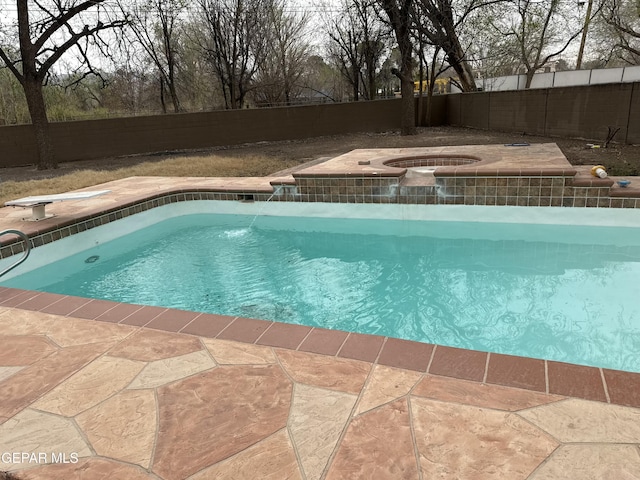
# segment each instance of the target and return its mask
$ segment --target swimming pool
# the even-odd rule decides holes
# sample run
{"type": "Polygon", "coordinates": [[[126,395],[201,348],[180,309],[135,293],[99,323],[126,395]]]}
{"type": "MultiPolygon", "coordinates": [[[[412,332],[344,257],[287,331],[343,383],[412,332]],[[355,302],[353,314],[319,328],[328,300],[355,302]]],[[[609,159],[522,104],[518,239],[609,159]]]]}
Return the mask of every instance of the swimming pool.
{"type": "MultiPolygon", "coordinates": [[[[490,207],[493,217],[482,214],[480,207],[428,208],[417,206],[348,206],[353,218],[326,218],[336,214],[327,206],[306,205],[306,216],[298,216],[291,205],[242,204],[235,202],[193,202],[199,204],[197,212],[185,205],[164,207],[141,215],[118,232],[113,225],[97,228],[86,238],[71,239],[79,253],[3,282],[5,286],[286,322],[390,336],[457,347],[542,358],[640,372],[640,305],[636,280],[640,271],[640,229],[621,226],[629,223],[615,211],[605,216],[595,211],[569,225],[571,209],[545,210],[490,207]],[[217,215],[201,213],[205,211],[223,211],[217,215]],[[521,223],[524,212],[529,223],[521,223]],[[370,217],[388,217],[382,221],[370,217]]],[[[58,250],[35,259],[32,267],[68,254],[69,248],[60,241],[49,246],[58,250]]]]}

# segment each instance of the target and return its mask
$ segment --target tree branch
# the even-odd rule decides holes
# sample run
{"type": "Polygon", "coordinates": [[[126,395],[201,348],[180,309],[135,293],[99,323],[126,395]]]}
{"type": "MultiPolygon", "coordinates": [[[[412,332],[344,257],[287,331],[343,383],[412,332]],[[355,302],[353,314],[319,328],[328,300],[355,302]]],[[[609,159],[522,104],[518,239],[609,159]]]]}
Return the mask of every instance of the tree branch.
{"type": "Polygon", "coordinates": [[[3,49],[0,46],[0,58],[5,64],[7,68],[11,71],[18,81],[22,84],[24,80],[24,76],[15,66],[15,62],[11,61],[11,60],[3,49]]]}
{"type": "Polygon", "coordinates": [[[72,47],[78,43],[81,39],[91,36],[97,32],[112,28],[119,28],[127,24],[127,20],[117,20],[104,25],[100,22],[95,26],[91,28],[86,25],[81,32],[72,34],[72,36],[60,46],[55,49],[54,53],[43,62],[38,72],[38,77],[43,78],[51,67],[72,47]]]}
{"type": "Polygon", "coordinates": [[[104,2],[106,0],[88,0],[65,11],[61,11],[61,13],[58,17],[54,17],[51,24],[38,38],[34,44],[36,51],[39,51],[44,44],[63,26],[78,14],[96,5],[104,2]]]}

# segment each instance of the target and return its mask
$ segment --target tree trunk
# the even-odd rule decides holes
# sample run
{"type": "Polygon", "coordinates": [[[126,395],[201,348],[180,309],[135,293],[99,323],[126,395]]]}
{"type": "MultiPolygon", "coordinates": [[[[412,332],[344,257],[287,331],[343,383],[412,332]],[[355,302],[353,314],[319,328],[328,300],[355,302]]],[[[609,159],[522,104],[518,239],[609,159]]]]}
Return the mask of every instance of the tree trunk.
{"type": "Polygon", "coordinates": [[[235,78],[234,78],[229,81],[229,91],[230,103],[229,108],[234,110],[237,109],[236,86],[235,82],[235,78]]]}
{"type": "Polygon", "coordinates": [[[23,85],[30,114],[34,132],[38,154],[38,160],[37,169],[42,170],[58,168],[58,164],[53,151],[46,108],[44,100],[42,83],[36,78],[29,78],[25,77],[23,85]]]}
{"type": "Polygon", "coordinates": [[[528,69],[526,73],[526,78],[525,89],[529,89],[531,85],[533,78],[535,74],[535,70],[533,69],[528,69]]]}
{"type": "Polygon", "coordinates": [[[415,118],[415,101],[414,92],[412,48],[408,30],[399,45],[401,50],[401,65],[400,74],[402,99],[401,132],[402,135],[413,135],[417,134],[415,118]]]}
{"type": "Polygon", "coordinates": [[[353,90],[353,101],[359,101],[359,92],[360,74],[358,66],[359,65],[353,64],[352,65],[352,74],[353,82],[352,86],[353,90]]]}
{"type": "Polygon", "coordinates": [[[415,124],[415,109],[414,88],[412,67],[413,65],[412,55],[413,51],[411,40],[411,23],[410,14],[413,7],[412,0],[406,0],[400,4],[395,0],[379,0],[389,19],[395,34],[398,46],[401,56],[401,61],[400,72],[396,69],[392,69],[392,73],[398,77],[401,81],[402,106],[401,109],[401,135],[415,135],[417,132],[415,124]]]}
{"type": "Polygon", "coordinates": [[[462,67],[465,74],[466,81],[468,84],[469,91],[476,91],[478,90],[476,85],[475,80],[472,69],[471,68],[469,64],[466,60],[464,60],[460,63],[462,63],[462,67]]]}
{"type": "Polygon", "coordinates": [[[167,84],[171,98],[174,111],[176,113],[180,113],[180,104],[177,93],[175,75],[175,63],[174,53],[171,46],[170,35],[171,37],[170,31],[165,27],[163,27],[163,35],[165,39],[165,48],[168,67],[168,73],[167,84]]]}
{"type": "Polygon", "coordinates": [[[375,71],[369,71],[368,75],[369,91],[369,100],[373,100],[377,98],[377,91],[376,86],[375,71]]]}
{"type": "Polygon", "coordinates": [[[432,116],[433,104],[433,99],[434,87],[431,85],[429,85],[427,95],[427,102],[426,115],[425,113],[426,119],[425,124],[428,128],[432,126],[432,119],[431,121],[432,116]]]}
{"type": "Polygon", "coordinates": [[[163,114],[167,114],[167,109],[166,105],[165,94],[164,81],[162,75],[160,77],[160,98],[161,106],[163,114]]]}
{"type": "MultiPolygon", "coordinates": [[[[588,34],[588,30],[591,19],[591,15],[593,6],[593,0],[589,0],[585,18],[581,40],[575,70],[580,70],[582,66],[582,62],[586,40],[588,34]]],[[[637,1],[638,10],[638,14],[640,18],[640,1],[637,1]]]]}
{"type": "Polygon", "coordinates": [[[421,38],[420,36],[419,45],[419,66],[418,95],[417,110],[418,126],[423,126],[424,124],[423,120],[424,104],[423,88],[424,76],[424,53],[421,38]]]}
{"type": "Polygon", "coordinates": [[[170,56],[168,61],[169,61],[168,75],[167,84],[171,98],[173,107],[174,113],[179,113],[181,109],[176,87],[174,67],[174,61],[172,56],[170,56]]]}
{"type": "Polygon", "coordinates": [[[179,113],[180,111],[180,105],[176,90],[175,85],[174,83],[170,83],[169,86],[169,90],[172,101],[173,109],[174,109],[174,113],[179,113]]]}
{"type": "MultiPolygon", "coordinates": [[[[401,135],[413,135],[417,134],[417,131],[415,123],[415,108],[414,85],[412,74],[407,74],[394,68],[391,73],[395,75],[400,79],[401,85],[401,96],[402,100],[401,107],[401,135]]],[[[407,71],[412,72],[411,64],[408,69],[404,66],[407,71]]]]}
{"type": "Polygon", "coordinates": [[[431,127],[432,123],[433,97],[436,84],[436,79],[437,75],[436,66],[439,52],[440,48],[436,48],[433,54],[431,64],[431,68],[428,72],[428,90],[427,99],[426,126],[431,127]]]}
{"type": "Polygon", "coordinates": [[[471,68],[467,61],[464,59],[464,55],[461,46],[456,46],[453,54],[448,54],[449,62],[457,74],[461,87],[464,92],[469,92],[476,91],[477,89],[471,68]]]}
{"type": "Polygon", "coordinates": [[[401,80],[402,107],[401,126],[401,135],[413,135],[417,134],[415,123],[415,110],[414,83],[410,74],[403,74],[401,80]]]}

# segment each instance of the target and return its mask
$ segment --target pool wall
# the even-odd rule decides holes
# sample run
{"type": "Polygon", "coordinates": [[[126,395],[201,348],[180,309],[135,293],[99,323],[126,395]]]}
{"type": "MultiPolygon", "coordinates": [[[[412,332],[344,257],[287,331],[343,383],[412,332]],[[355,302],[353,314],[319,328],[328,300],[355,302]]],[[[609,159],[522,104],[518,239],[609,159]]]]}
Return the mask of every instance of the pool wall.
{"type": "MultiPolygon", "coordinates": [[[[590,227],[617,227],[632,228],[640,223],[640,210],[622,209],[611,210],[599,209],[570,209],[559,207],[541,207],[444,205],[366,204],[354,205],[305,202],[283,202],[207,200],[208,195],[184,193],[164,196],[132,207],[126,207],[110,213],[51,231],[29,238],[33,248],[28,262],[3,276],[4,280],[78,253],[168,219],[187,215],[202,214],[247,215],[247,227],[255,221],[255,225],[264,228],[264,224],[260,222],[259,217],[283,217],[282,221],[266,228],[299,229],[295,217],[313,217],[343,219],[374,219],[402,221],[406,223],[401,232],[406,235],[426,235],[434,237],[440,237],[438,230],[425,232],[418,222],[464,222],[467,226],[461,229],[461,238],[476,238],[472,227],[468,227],[468,223],[481,222],[500,224],[518,223],[522,224],[579,226],[590,227]]],[[[14,260],[12,256],[22,251],[23,243],[15,243],[1,249],[0,269],[8,267],[14,260]]],[[[503,232],[498,228],[493,233],[477,239],[505,240],[503,232]]],[[[560,241],[581,243],[580,233],[573,234],[568,232],[560,241]]],[[[347,233],[350,224],[343,223],[334,227],[327,227],[334,233],[347,233]]],[[[604,239],[603,244],[615,245],[616,241],[616,237],[604,239]]],[[[508,238],[512,240],[537,240],[528,233],[526,238],[508,238]]],[[[640,247],[640,231],[633,238],[639,237],[636,243],[640,247]]],[[[449,228],[446,235],[452,233],[449,228]]]]}

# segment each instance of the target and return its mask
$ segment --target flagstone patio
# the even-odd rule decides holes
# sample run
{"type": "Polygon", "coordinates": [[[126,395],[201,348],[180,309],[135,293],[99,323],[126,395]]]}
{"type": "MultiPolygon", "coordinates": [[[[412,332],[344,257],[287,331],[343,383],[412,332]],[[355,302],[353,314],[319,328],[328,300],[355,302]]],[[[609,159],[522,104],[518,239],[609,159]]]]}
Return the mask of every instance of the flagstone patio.
{"type": "Polygon", "coordinates": [[[451,378],[332,356],[84,319],[6,307],[0,310],[0,466],[24,479],[256,479],[424,479],[439,478],[482,479],[640,479],[640,409],[451,378]]]}

